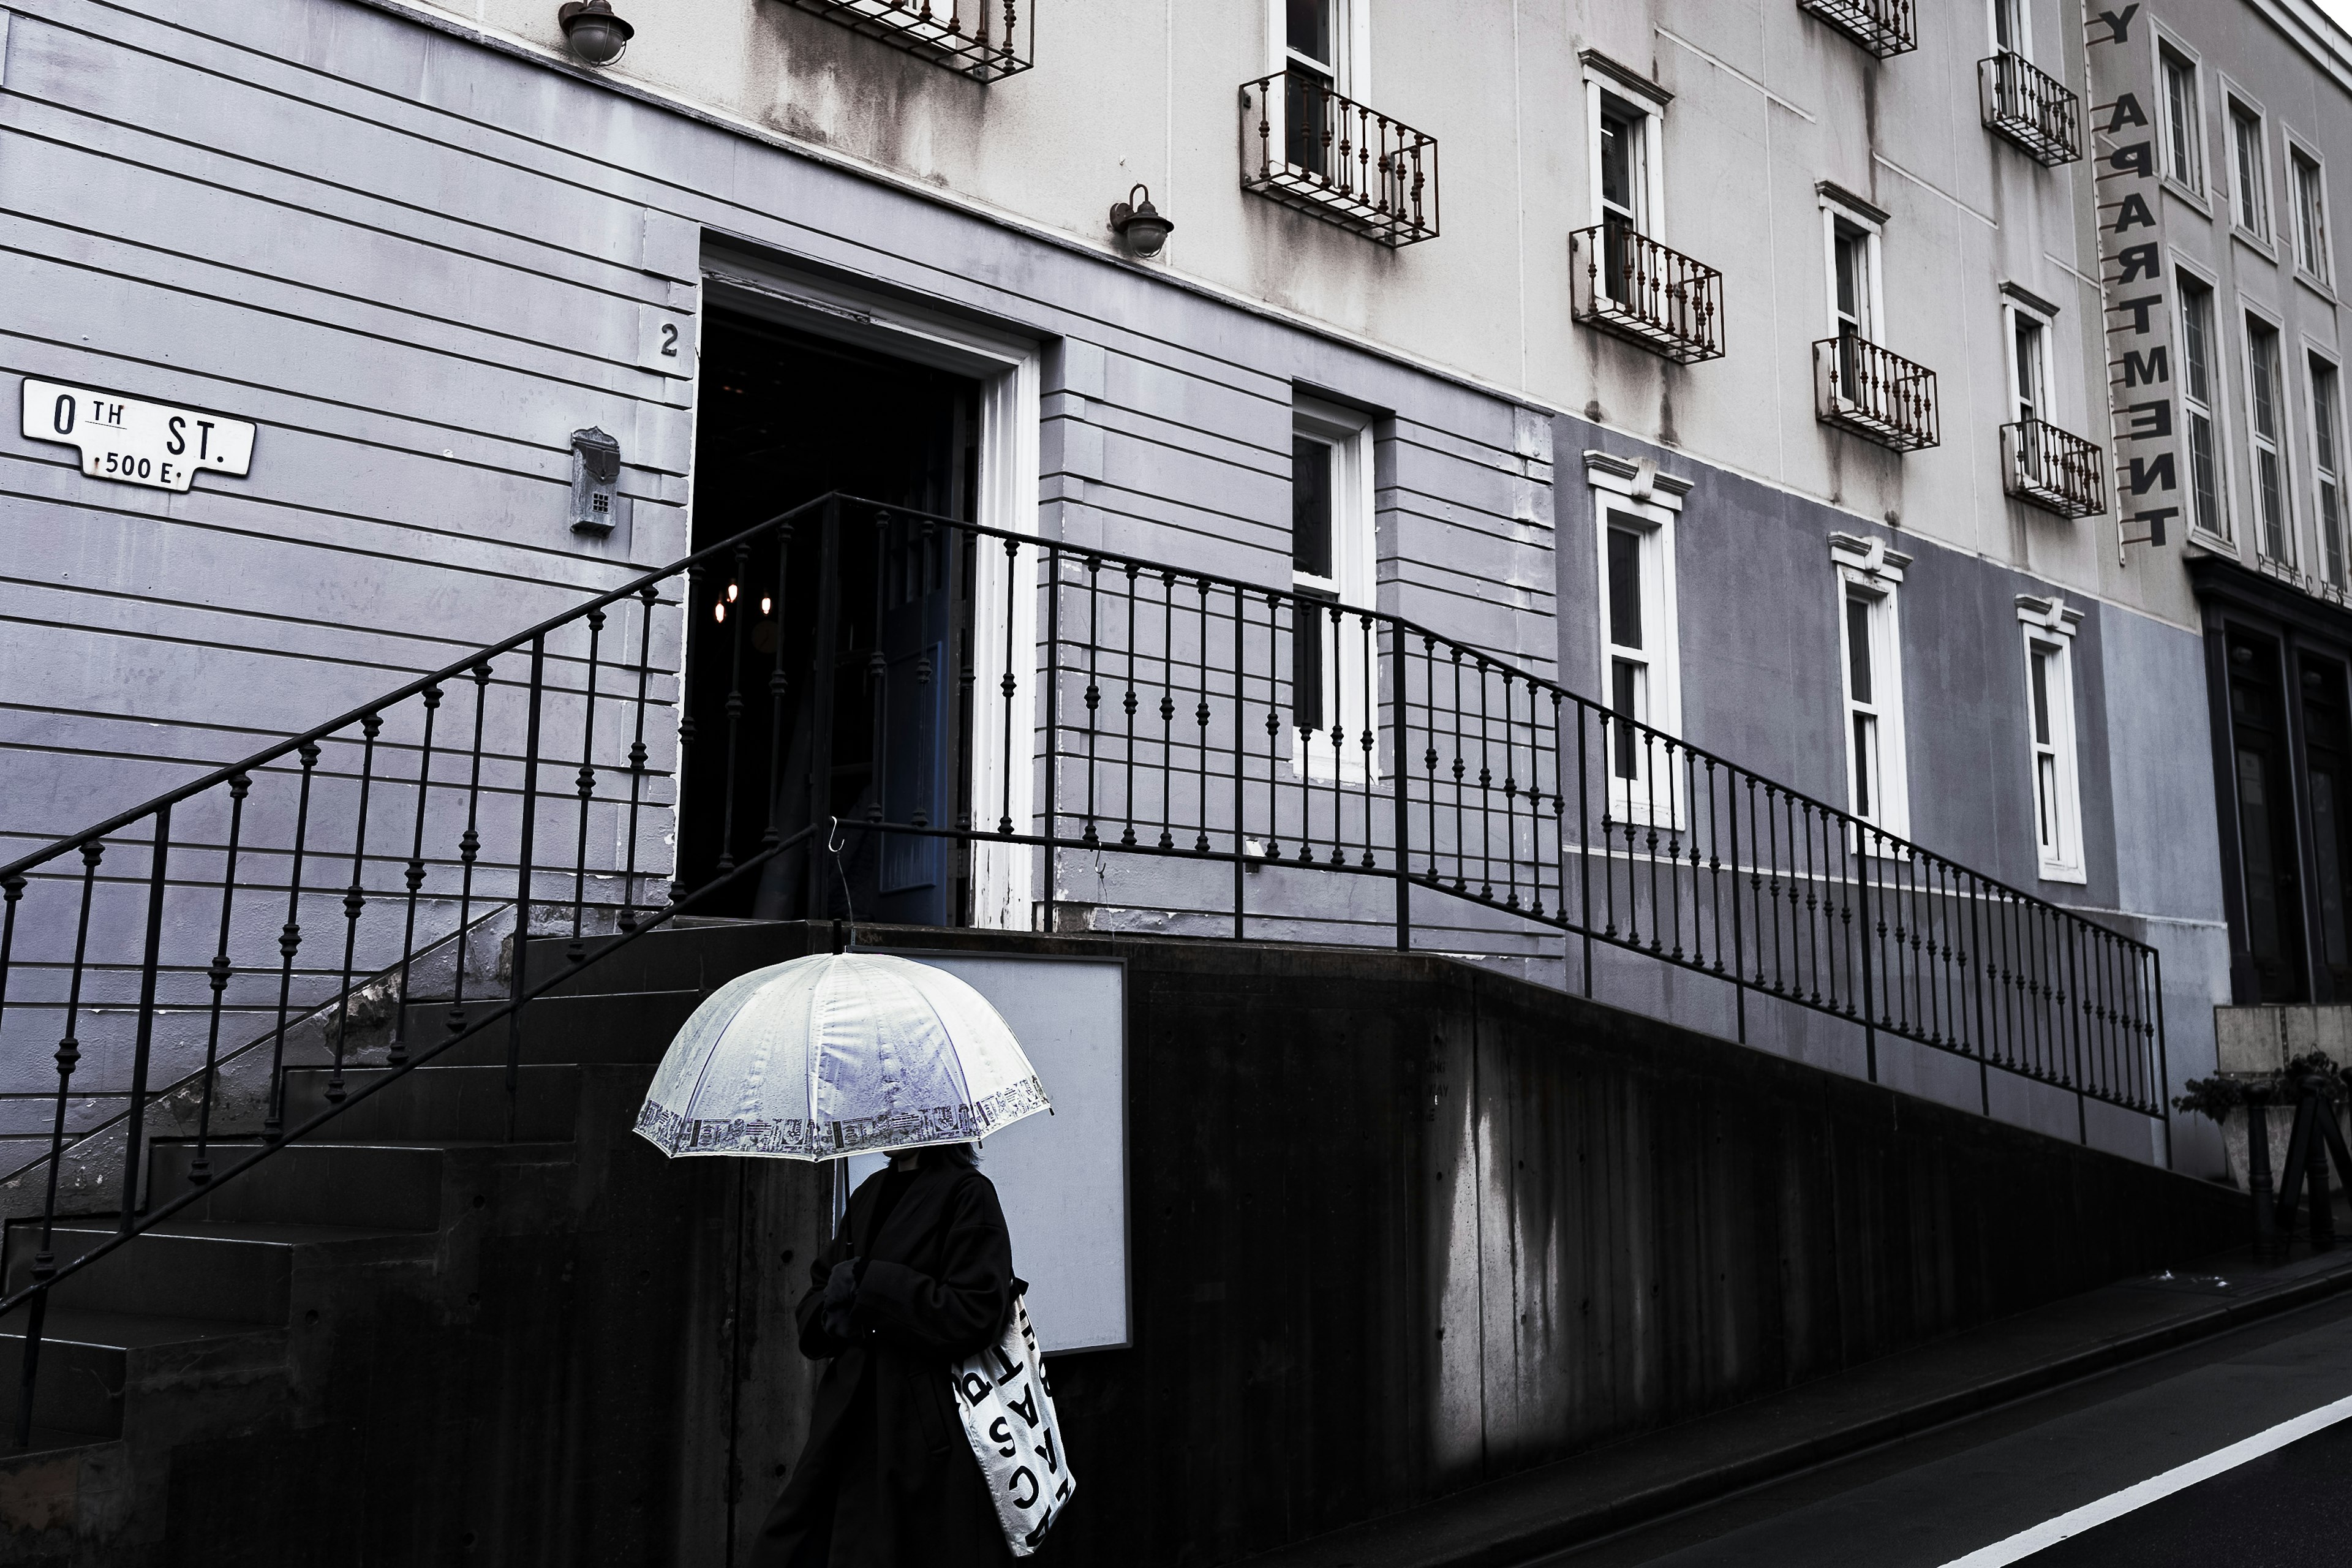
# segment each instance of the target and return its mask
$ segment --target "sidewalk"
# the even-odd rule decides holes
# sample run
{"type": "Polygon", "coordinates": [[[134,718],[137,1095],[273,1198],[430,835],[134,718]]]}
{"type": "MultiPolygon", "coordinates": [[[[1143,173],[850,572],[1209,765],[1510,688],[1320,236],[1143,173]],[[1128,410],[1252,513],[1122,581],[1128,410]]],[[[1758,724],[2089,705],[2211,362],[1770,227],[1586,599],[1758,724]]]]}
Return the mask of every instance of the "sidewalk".
{"type": "Polygon", "coordinates": [[[2215,1256],[2187,1270],[2123,1281],[1774,1395],[1468,1489],[1441,1500],[1247,1560],[1248,1568],[1507,1568],[1843,1456],[2352,1289],[2352,1237],[2333,1251],[2315,1254],[2298,1240],[2284,1263],[2257,1269],[2247,1248],[2215,1256]]]}

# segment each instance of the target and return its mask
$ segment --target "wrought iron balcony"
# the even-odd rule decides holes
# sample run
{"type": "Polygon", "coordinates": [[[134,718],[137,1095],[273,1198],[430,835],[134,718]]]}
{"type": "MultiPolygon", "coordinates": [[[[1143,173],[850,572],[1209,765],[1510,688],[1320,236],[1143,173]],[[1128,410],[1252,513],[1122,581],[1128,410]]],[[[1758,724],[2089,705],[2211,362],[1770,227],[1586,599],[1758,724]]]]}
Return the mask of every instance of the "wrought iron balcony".
{"type": "Polygon", "coordinates": [[[1939,445],[1936,374],[1858,336],[1845,334],[1813,343],[1818,420],[1852,432],[1898,452],[1939,445]]]}
{"type": "Polygon", "coordinates": [[[1438,236],[1437,144],[1434,139],[1343,97],[1316,73],[1290,69],[1243,86],[1243,187],[1327,219],[1393,248],[1438,236]]]}
{"type": "Polygon", "coordinates": [[[1799,7],[1823,21],[1882,59],[1916,48],[1916,9],[1914,0],[1798,0],[1799,7]]]}
{"type": "Polygon", "coordinates": [[[2097,445],[2035,418],[2005,425],[2000,429],[2005,492],[2028,503],[2070,519],[2096,515],[2105,510],[2103,450],[2097,445]]]}
{"type": "Polygon", "coordinates": [[[1678,363],[1696,363],[1723,355],[1721,273],[1619,224],[1604,224],[1570,234],[1574,320],[1626,340],[1678,363]]]}
{"type": "Polygon", "coordinates": [[[2014,52],[2005,51],[1979,62],[1983,124],[2013,142],[2047,167],[2076,161],[2082,155],[2081,113],[2079,97],[2063,84],[2014,52]]]}
{"type": "Polygon", "coordinates": [[[1034,22],[1025,23],[1017,12],[1017,0],[788,0],[791,4],[985,85],[1026,69],[1033,64],[1034,22]]]}

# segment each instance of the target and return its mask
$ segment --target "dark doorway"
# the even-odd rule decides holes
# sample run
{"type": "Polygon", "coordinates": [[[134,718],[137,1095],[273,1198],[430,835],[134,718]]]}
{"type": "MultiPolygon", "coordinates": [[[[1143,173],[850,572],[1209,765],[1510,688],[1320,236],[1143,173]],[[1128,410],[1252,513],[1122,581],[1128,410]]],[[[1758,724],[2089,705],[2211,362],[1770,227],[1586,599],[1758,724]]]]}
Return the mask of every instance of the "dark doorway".
{"type": "MultiPolygon", "coordinates": [[[[830,521],[820,507],[795,518],[788,542],[745,549],[709,564],[689,607],[678,879],[694,889],[758,851],[765,837],[819,823],[816,840],[750,872],[695,912],[783,918],[843,916],[932,925],[954,923],[968,907],[968,855],[952,839],[869,829],[869,818],[947,826],[964,785],[948,670],[969,668],[969,563],[924,545],[919,528],[877,528],[866,514],[830,521]],[[839,863],[824,847],[827,816],[842,820],[839,863]],[[829,665],[830,701],[815,689],[829,665]],[[878,794],[874,760],[887,754],[878,794]]],[[[695,460],[693,542],[698,552],[831,491],[970,521],[977,474],[979,384],[970,378],[741,315],[714,310],[705,321],[695,460]]]]}
{"type": "Polygon", "coordinates": [[[2232,630],[2227,639],[2229,695],[2248,948],[2260,994],[2246,1000],[2272,1003],[2306,1000],[2303,906],[2291,763],[2279,647],[2269,640],[2232,630]]]}
{"type": "Polygon", "coordinates": [[[2315,951],[2326,983],[2326,1001],[2352,1001],[2352,933],[2347,933],[2347,887],[2352,884],[2352,826],[2346,814],[2352,811],[2352,714],[2347,714],[2346,668],[2336,661],[2306,656],[2300,660],[2315,883],[2313,910],[2319,925],[2315,951]]]}

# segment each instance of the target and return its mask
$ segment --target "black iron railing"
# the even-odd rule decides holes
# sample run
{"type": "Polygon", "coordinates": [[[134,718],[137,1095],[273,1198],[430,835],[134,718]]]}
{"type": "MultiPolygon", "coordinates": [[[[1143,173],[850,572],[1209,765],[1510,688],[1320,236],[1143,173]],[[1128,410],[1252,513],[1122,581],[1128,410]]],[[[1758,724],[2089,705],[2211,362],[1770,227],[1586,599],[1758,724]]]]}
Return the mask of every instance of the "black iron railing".
{"type": "Polygon", "coordinates": [[[1394,248],[1433,238],[1440,232],[1436,140],[1339,95],[1325,77],[1294,68],[1242,87],[1243,188],[1321,216],[1394,248]]]}
{"type": "Polygon", "coordinates": [[[2133,1111],[2161,1117],[2166,1089],[2158,963],[2154,950],[1522,670],[1488,650],[1402,619],[1305,594],[836,496],[796,509],[0,869],[0,1051],[55,1068],[44,1204],[16,1233],[37,1251],[0,1313],[30,1309],[19,1413],[30,1413],[46,1302],[57,1283],[468,1039],[502,1040],[510,1127],[517,1118],[523,1010],[578,970],[685,913],[892,917],[961,888],[933,920],[1067,928],[1115,904],[1209,910],[1236,936],[1363,918],[1334,888],[1384,888],[1376,930],[1403,948],[1432,925],[1458,951],[1465,921],[1557,941],[1589,994],[1600,950],[1641,955],[1727,985],[1743,1034],[1752,997],[1843,1019],[1862,1033],[1874,1078],[1882,1035],[1972,1060],[1988,1109],[1995,1069],[2133,1111]],[[416,957],[478,921],[493,899],[525,911],[518,931],[568,940],[549,973],[519,939],[499,993],[457,1000],[437,1039],[404,1038],[346,1080],[358,979],[384,975],[404,1018],[416,957]],[[119,1234],[74,1258],[55,1256],[62,1159],[92,1089],[122,1100],[119,1234]],[[192,1069],[198,1109],[189,1189],[141,1205],[152,1079],[192,1069]],[[289,1112],[287,1030],[298,1009],[323,1018],[324,1109],[289,1112]],[[270,1061],[256,1110],[233,1126],[211,1115],[223,1051],[261,1040],[270,1061]]]}
{"type": "Polygon", "coordinates": [[[1570,233],[1572,312],[1575,321],[1629,341],[1677,363],[1693,363],[1720,357],[1724,352],[1721,273],[1622,225],[1611,223],[1570,233]]]}
{"type": "Polygon", "coordinates": [[[1798,0],[1799,8],[1827,23],[1877,57],[1884,58],[1916,49],[1917,39],[1916,0],[1798,0]]]}
{"type": "Polygon", "coordinates": [[[1817,419],[1900,452],[1938,445],[1939,429],[1936,373],[1849,332],[1813,343],[1817,419]]]}
{"type": "Polygon", "coordinates": [[[2002,426],[2000,433],[2005,492],[2031,504],[2070,519],[2096,515],[2105,510],[2104,452],[2095,444],[2041,420],[2024,420],[2002,426]]]}
{"type": "Polygon", "coordinates": [[[985,85],[1029,68],[1034,62],[1034,16],[1023,16],[1015,0],[787,0],[791,4],[985,85]]]}
{"type": "Polygon", "coordinates": [[[2080,102],[2076,94],[2015,52],[2005,51],[1979,61],[1980,97],[1983,125],[2008,139],[2046,166],[2057,166],[2080,158],[2082,143],[2080,102]]]}

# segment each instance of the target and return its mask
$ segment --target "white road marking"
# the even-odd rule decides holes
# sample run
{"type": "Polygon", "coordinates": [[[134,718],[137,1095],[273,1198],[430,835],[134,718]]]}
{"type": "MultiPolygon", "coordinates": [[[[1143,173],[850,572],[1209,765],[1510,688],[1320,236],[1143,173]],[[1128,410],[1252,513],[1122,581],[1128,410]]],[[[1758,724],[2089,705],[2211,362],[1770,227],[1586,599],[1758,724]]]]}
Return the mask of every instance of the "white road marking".
{"type": "Polygon", "coordinates": [[[2248,1462],[2352,1416],[2351,1395],[2288,1420],[2242,1440],[1951,1561],[1943,1568],[2002,1568],[2054,1544],[2248,1462]]]}

